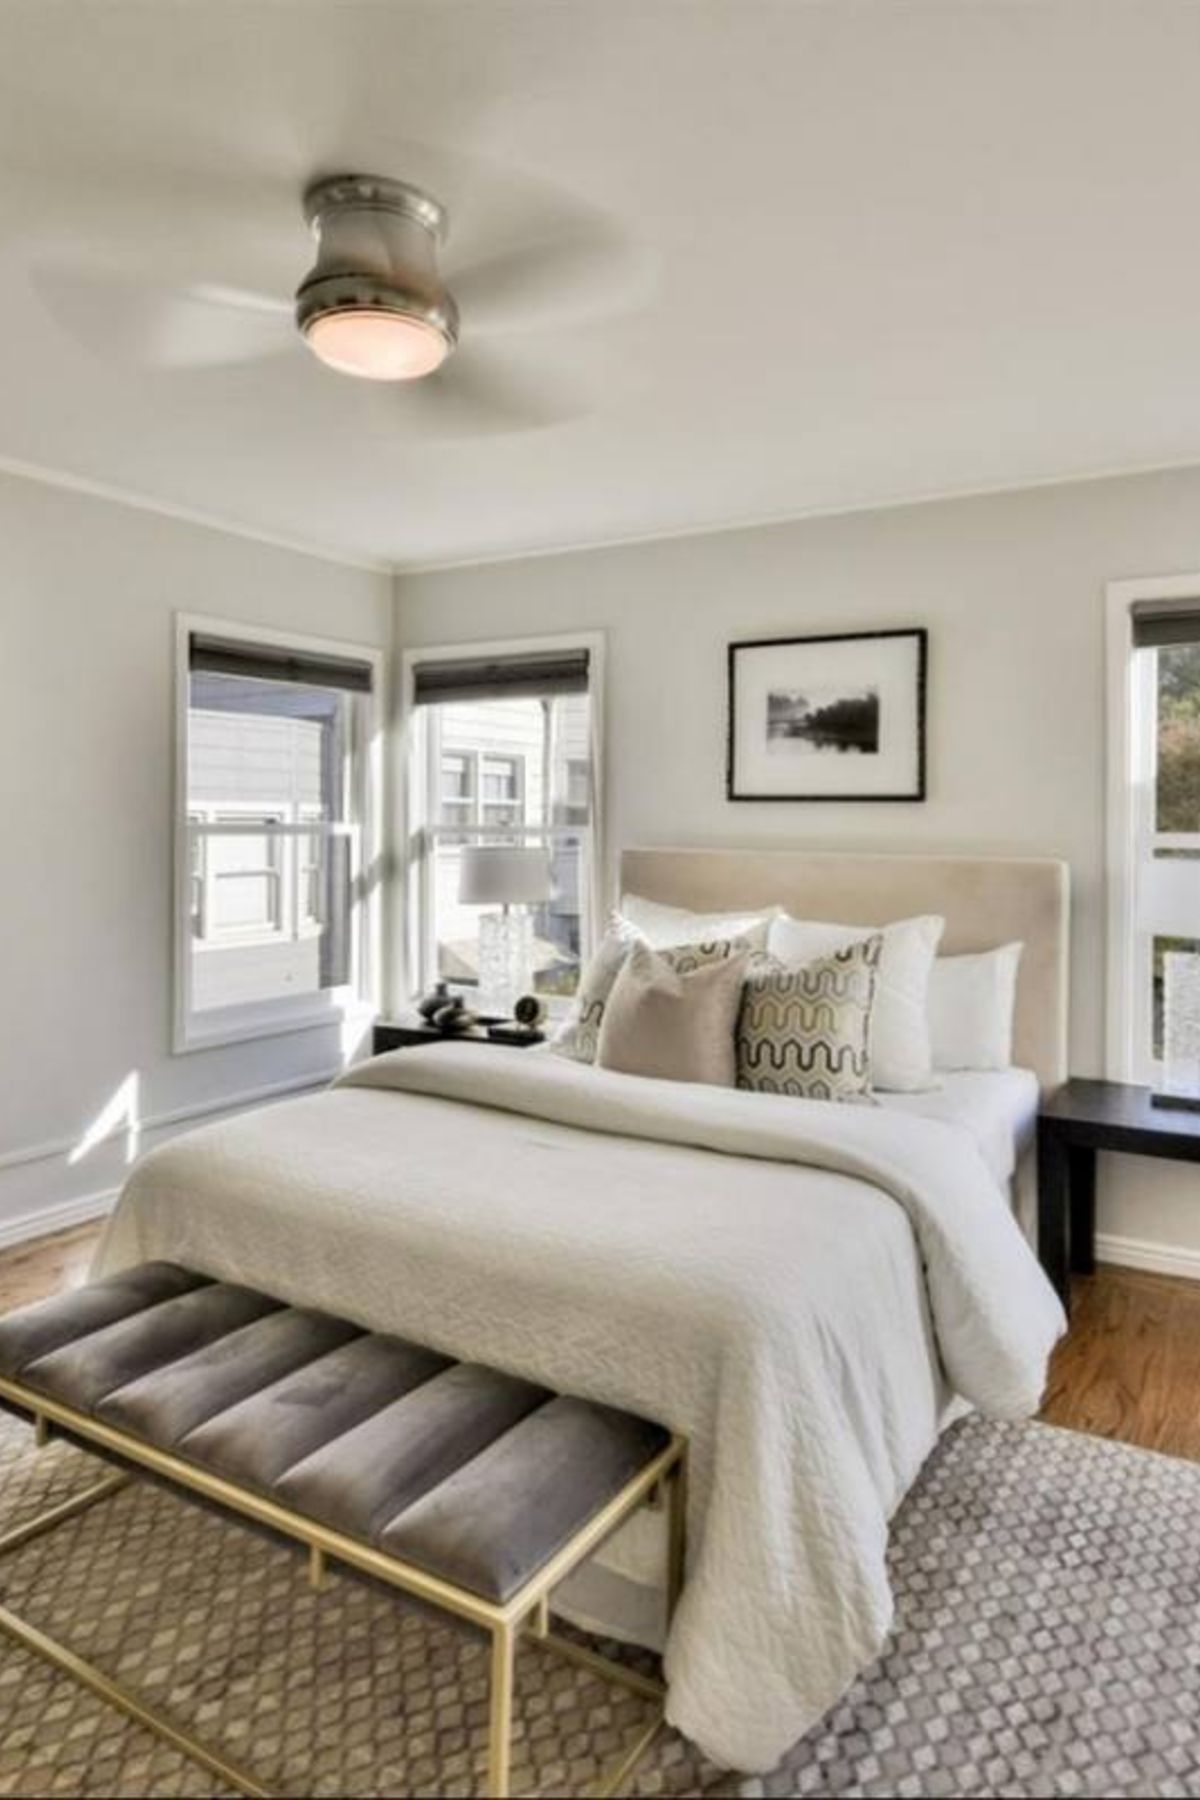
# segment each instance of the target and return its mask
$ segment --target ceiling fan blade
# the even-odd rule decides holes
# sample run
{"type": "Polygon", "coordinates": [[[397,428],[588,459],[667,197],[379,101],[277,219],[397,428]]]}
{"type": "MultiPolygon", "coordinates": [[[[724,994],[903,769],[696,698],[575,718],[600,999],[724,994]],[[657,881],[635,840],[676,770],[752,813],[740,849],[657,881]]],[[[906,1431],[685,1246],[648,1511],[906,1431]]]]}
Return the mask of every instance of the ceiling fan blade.
{"type": "Polygon", "coordinates": [[[422,380],[398,384],[392,392],[392,417],[410,426],[415,435],[452,439],[531,432],[563,424],[592,410],[592,404],[577,386],[535,364],[518,367],[495,353],[470,348],[458,351],[440,371],[422,380]]]}
{"type": "Polygon", "coordinates": [[[59,327],[91,351],[108,360],[154,369],[195,369],[252,361],[290,349],[295,342],[291,303],[275,296],[211,282],[176,288],[155,285],[124,271],[56,263],[43,263],[31,272],[34,289],[59,327]]]}
{"type": "Polygon", "coordinates": [[[446,276],[468,331],[505,331],[564,325],[633,310],[649,297],[648,261],[620,228],[606,221],[578,227],[509,249],[446,276]]]}

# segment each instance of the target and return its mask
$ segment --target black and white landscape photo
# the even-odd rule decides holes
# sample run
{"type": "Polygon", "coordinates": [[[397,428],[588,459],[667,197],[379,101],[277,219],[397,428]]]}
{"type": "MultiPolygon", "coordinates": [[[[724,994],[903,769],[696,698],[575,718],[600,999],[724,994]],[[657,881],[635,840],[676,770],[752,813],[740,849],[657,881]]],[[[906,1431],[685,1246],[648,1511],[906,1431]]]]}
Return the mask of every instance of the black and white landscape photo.
{"type": "Polygon", "coordinates": [[[844,690],[817,687],[805,690],[787,689],[770,691],[767,696],[766,717],[767,749],[774,755],[878,755],[880,737],[880,697],[875,687],[844,690]]]}
{"type": "Polygon", "coordinates": [[[729,645],[727,792],[731,800],[921,800],[925,792],[925,705],[927,633],[918,628],[741,642],[729,645]]]}

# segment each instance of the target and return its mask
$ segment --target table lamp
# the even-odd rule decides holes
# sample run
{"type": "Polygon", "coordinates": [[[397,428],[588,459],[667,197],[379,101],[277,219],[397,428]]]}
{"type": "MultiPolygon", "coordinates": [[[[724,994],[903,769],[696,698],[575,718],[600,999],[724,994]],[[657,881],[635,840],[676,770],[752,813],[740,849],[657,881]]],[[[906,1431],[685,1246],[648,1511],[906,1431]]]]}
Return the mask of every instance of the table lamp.
{"type": "Polygon", "coordinates": [[[552,892],[550,861],[545,848],[504,845],[464,846],[460,864],[459,897],[460,904],[501,908],[479,916],[479,1004],[510,1014],[517,998],[529,988],[532,980],[533,922],[528,907],[549,899],[552,892]]]}

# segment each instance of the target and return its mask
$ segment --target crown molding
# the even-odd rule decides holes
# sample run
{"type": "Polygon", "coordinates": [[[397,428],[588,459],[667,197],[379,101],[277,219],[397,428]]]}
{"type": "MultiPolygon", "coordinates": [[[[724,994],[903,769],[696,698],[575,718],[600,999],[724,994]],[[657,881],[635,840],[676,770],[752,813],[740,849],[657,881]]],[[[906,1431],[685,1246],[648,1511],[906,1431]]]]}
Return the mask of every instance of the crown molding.
{"type": "Polygon", "coordinates": [[[248,540],[343,567],[391,576],[396,570],[388,559],[374,559],[346,552],[302,538],[266,531],[242,521],[156,498],[117,485],[0,454],[0,473],[91,497],[220,533],[248,540]]]}
{"type": "Polygon", "coordinates": [[[951,502],[995,498],[1049,489],[1149,477],[1159,474],[1200,470],[1200,454],[1181,459],[1140,465],[1126,465],[1074,473],[896,494],[890,497],[746,515],[711,523],[700,522],[574,542],[557,542],[510,550],[418,562],[395,561],[390,569],[397,579],[544,558],[619,549],[641,545],[734,533],[857,515],[905,510],[951,502]]]}

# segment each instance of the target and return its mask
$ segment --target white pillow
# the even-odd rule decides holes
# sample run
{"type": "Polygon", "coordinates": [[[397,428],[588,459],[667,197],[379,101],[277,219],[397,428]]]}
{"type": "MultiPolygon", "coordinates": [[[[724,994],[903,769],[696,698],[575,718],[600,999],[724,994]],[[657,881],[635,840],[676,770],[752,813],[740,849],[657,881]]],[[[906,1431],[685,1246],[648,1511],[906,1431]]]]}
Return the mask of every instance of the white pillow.
{"type": "Polygon", "coordinates": [[[701,913],[664,905],[633,894],[622,896],[620,917],[637,931],[653,949],[660,949],[695,943],[706,943],[734,937],[748,936],[757,940],[761,933],[762,943],[755,942],[760,949],[765,941],[767,923],[779,912],[777,908],[731,913],[701,913]]]}
{"type": "Polygon", "coordinates": [[[768,953],[794,968],[879,934],[883,938],[870,1031],[871,1081],[875,1089],[905,1092],[922,1091],[938,1085],[934,1078],[928,1011],[928,994],[930,975],[945,922],[941,916],[923,916],[878,927],[861,927],[794,919],[785,913],[771,920],[768,930],[768,953]]]}
{"type": "Polygon", "coordinates": [[[1008,1069],[1012,1062],[1012,1043],[1017,974],[1023,944],[1015,941],[988,952],[936,959],[929,982],[929,1019],[934,1067],[938,1069],[994,1071],[1008,1069]]]}

